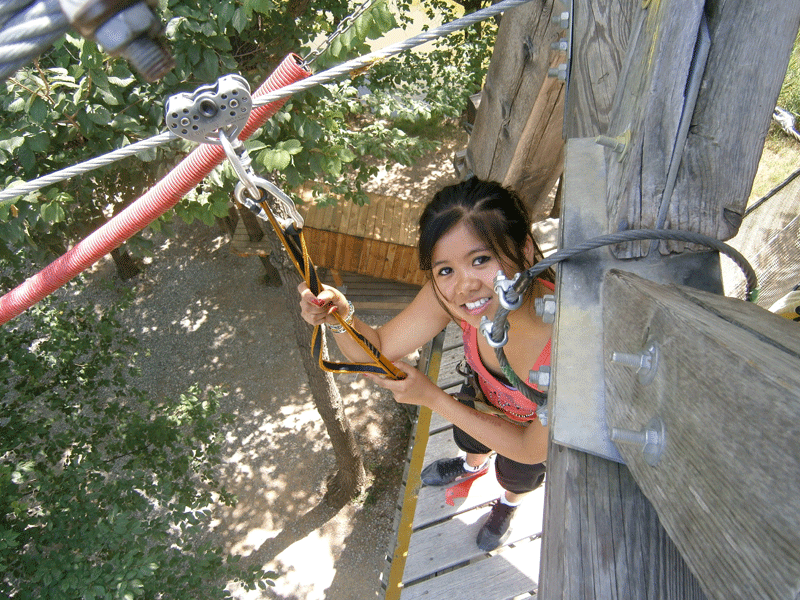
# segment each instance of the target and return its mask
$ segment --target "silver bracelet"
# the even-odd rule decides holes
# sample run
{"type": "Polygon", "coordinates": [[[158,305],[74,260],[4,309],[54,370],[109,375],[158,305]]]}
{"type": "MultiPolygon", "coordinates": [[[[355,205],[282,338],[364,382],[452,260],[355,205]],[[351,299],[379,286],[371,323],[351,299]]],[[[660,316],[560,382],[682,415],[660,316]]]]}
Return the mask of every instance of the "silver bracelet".
{"type": "MultiPolygon", "coordinates": [[[[344,317],[344,321],[348,326],[352,326],[353,321],[355,312],[354,307],[352,302],[348,300],[348,314],[344,317]]],[[[337,334],[345,333],[346,329],[342,325],[336,324],[325,324],[331,332],[337,334]]]]}

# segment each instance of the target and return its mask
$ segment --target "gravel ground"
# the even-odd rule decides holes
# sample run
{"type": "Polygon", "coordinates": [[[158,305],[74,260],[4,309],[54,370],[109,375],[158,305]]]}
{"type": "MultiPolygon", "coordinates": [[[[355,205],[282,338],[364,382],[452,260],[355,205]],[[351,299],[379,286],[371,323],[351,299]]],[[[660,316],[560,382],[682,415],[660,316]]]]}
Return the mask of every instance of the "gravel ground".
{"type": "Polygon", "coordinates": [[[124,323],[149,352],[139,360],[143,372],[142,387],[165,398],[176,397],[195,382],[203,388],[220,387],[226,392],[222,407],[236,416],[226,435],[224,484],[240,498],[236,508],[217,508],[212,533],[227,549],[280,574],[271,590],[255,592],[234,591],[236,598],[302,600],[362,600],[378,597],[385,554],[392,540],[395,509],[407,440],[409,421],[404,410],[390,398],[361,380],[338,378],[348,415],[375,481],[366,496],[336,512],[322,501],[325,480],[336,467],[325,429],[313,405],[288,315],[287,299],[281,289],[265,285],[260,259],[239,257],[229,253],[226,239],[219,230],[197,223],[192,226],[176,225],[176,236],[155,235],[156,251],[141,275],[127,283],[119,282],[111,260],[100,261],[91,274],[92,292],[101,303],[119,294],[123,288],[134,287],[137,300],[124,316],[124,323]]]}

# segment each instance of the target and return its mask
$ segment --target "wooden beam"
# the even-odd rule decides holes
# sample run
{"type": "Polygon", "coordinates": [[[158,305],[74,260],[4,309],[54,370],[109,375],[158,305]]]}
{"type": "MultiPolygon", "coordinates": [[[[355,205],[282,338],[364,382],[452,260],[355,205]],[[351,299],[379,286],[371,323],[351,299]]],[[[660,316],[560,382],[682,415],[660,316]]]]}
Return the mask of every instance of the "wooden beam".
{"type": "MultiPolygon", "coordinates": [[[[636,15],[608,131],[608,137],[619,137],[625,148],[618,153],[607,149],[607,199],[610,231],[653,227],[655,223],[684,104],[684,97],[704,6],[704,0],[664,0],[650,3],[636,15]]],[[[647,255],[650,241],[624,245],[616,252],[619,259],[647,255]]]]}
{"type": "MultiPolygon", "coordinates": [[[[707,7],[712,44],[696,107],[678,172],[674,195],[676,201],[670,205],[668,225],[673,228],[698,231],[722,240],[730,239],[738,232],[757,169],[777,98],[785,77],[789,59],[800,25],[800,3],[795,0],[767,0],[760,2],[733,2],[721,0],[708,0],[707,7]]],[[[672,242],[661,246],[674,251],[683,249],[682,243],[672,242]]]]}
{"type": "Polygon", "coordinates": [[[705,595],[661,525],[651,504],[643,495],[627,468],[621,464],[552,443],[548,456],[545,518],[538,600],[705,600],[705,595]]]}
{"type": "MultiPolygon", "coordinates": [[[[800,22],[800,4],[793,0],[768,0],[764,2],[727,2],[723,0],[663,0],[649,3],[638,14],[631,35],[608,130],[609,137],[628,137],[623,152],[606,151],[609,173],[607,198],[610,230],[648,228],[663,224],[671,228],[696,231],[718,239],[730,239],[738,230],[761,153],[764,140],[800,22]],[[692,66],[693,58],[699,58],[707,32],[707,59],[692,66]],[[687,92],[694,87],[699,91],[695,97],[687,92]]],[[[623,258],[647,255],[651,243],[644,242],[617,248],[617,255],[623,258]]],[[[678,242],[661,242],[661,252],[682,251],[685,244],[678,242]]]]}
{"type": "Polygon", "coordinates": [[[656,509],[662,523],[710,598],[724,600],[735,598],[798,598],[800,593],[800,423],[800,339],[798,325],[754,305],[676,285],[664,286],[623,271],[610,271],[603,285],[606,371],[606,408],[609,427],[640,432],[656,417],[662,421],[667,438],[659,458],[648,461],[640,446],[618,443],[618,447],[634,477],[656,509]],[[609,360],[612,352],[635,353],[652,343],[657,345],[658,355],[649,383],[633,370],[609,360]]]}
{"type": "Polygon", "coordinates": [[[533,0],[507,12],[503,16],[477,114],[475,125],[467,149],[467,164],[474,174],[483,179],[499,182],[517,191],[531,208],[536,219],[549,216],[550,208],[546,205],[547,197],[562,170],[563,81],[547,77],[548,69],[565,59],[549,46],[559,40],[559,29],[551,21],[554,8],[554,0],[533,0]]]}
{"type": "Polygon", "coordinates": [[[569,51],[569,79],[565,113],[564,134],[565,139],[594,137],[608,132],[609,122],[633,22],[641,9],[641,0],[590,0],[572,3],[572,32],[569,51]]]}

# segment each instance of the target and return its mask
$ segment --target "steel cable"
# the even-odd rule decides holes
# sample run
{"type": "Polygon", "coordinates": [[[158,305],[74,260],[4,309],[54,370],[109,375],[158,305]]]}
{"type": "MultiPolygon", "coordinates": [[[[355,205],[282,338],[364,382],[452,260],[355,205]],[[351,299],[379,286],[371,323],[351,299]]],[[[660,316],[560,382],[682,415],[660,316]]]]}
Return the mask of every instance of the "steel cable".
{"type": "MultiPolygon", "coordinates": [[[[758,285],[756,273],[744,256],[735,249],[723,242],[696,232],[664,229],[642,229],[625,231],[596,237],[569,248],[558,251],[543,259],[529,269],[521,273],[512,286],[507,290],[505,299],[507,304],[513,305],[537,276],[558,263],[569,259],[579,254],[605,246],[635,241],[650,240],[662,240],[681,241],[706,246],[726,255],[740,267],[745,276],[747,287],[746,298],[750,301],[758,285]]],[[[542,400],[536,396],[534,389],[520,379],[510,366],[500,343],[507,334],[508,324],[507,316],[512,311],[500,305],[497,310],[490,327],[484,334],[494,348],[501,368],[511,384],[530,400],[541,405],[542,400]]]]}
{"type": "Polygon", "coordinates": [[[51,46],[67,32],[69,23],[57,0],[39,0],[34,2],[21,0],[0,0],[0,63],[0,81],[4,80],[51,46]]]}

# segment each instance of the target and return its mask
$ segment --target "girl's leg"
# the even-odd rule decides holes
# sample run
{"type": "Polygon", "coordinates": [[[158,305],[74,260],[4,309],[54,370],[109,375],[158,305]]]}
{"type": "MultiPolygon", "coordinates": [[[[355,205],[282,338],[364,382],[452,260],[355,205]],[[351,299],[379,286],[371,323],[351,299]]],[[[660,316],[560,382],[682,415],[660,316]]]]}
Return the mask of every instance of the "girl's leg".
{"type": "Polygon", "coordinates": [[[478,469],[479,467],[483,466],[490,457],[490,453],[472,453],[468,452],[466,455],[465,460],[468,466],[474,469],[478,469]]]}
{"type": "Polygon", "coordinates": [[[495,467],[498,481],[505,491],[503,495],[495,503],[487,519],[479,531],[476,541],[479,548],[484,551],[491,551],[500,546],[508,537],[510,530],[510,523],[516,508],[526,495],[541,485],[545,476],[545,464],[529,465],[516,462],[502,456],[498,455],[495,462],[495,467]]]}

